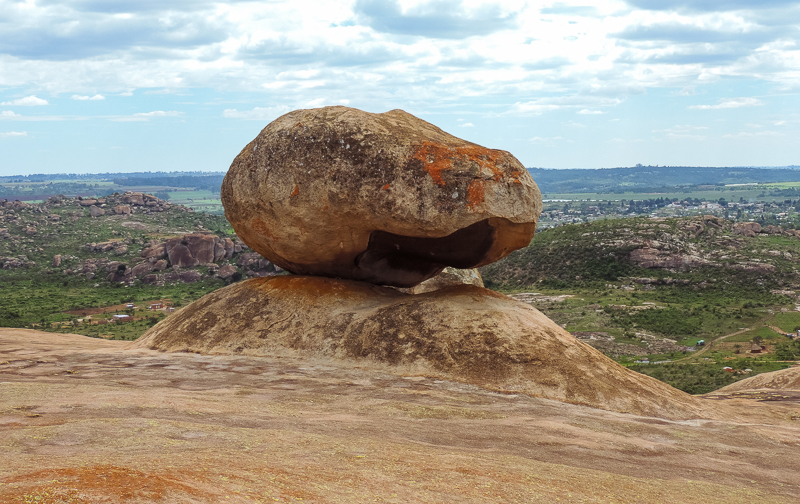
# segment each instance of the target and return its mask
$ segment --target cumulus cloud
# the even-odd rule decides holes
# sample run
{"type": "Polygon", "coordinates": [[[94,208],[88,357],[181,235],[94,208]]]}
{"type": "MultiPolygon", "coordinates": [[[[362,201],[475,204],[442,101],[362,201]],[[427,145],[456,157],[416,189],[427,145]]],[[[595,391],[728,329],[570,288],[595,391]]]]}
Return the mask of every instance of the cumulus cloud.
{"type": "Polygon", "coordinates": [[[9,110],[5,110],[0,112],[0,117],[21,117],[21,115],[9,110]]]}
{"type": "Polygon", "coordinates": [[[628,3],[638,8],[652,10],[673,10],[682,9],[702,11],[722,11],[745,10],[753,10],[789,6],[797,4],[797,0],[761,0],[757,1],[749,0],[627,0],[628,3]]]}
{"type": "Polygon", "coordinates": [[[268,107],[256,107],[252,110],[240,111],[236,109],[224,109],[222,116],[228,118],[265,121],[271,121],[291,110],[287,105],[279,105],[278,106],[268,107]]]}
{"type": "Polygon", "coordinates": [[[474,127],[474,124],[470,122],[469,122],[458,125],[461,127],[474,127]]]}
{"type": "Polygon", "coordinates": [[[756,98],[748,97],[740,97],[738,98],[732,98],[720,99],[718,104],[714,105],[697,105],[689,106],[688,109],[703,110],[710,110],[723,109],[747,107],[760,106],[764,105],[764,102],[756,98]]]}
{"type": "Polygon", "coordinates": [[[0,105],[9,106],[43,106],[49,104],[46,99],[41,99],[33,95],[22,98],[18,99],[0,103],[0,105]]]}
{"type": "Polygon", "coordinates": [[[597,115],[604,114],[604,112],[599,110],[595,110],[583,109],[579,111],[576,113],[583,115],[597,115]]]}
{"type": "Polygon", "coordinates": [[[94,96],[82,95],[74,95],[71,97],[73,100],[82,101],[98,101],[103,100],[106,98],[104,96],[99,94],[95,94],[94,96]]]}
{"type": "Polygon", "coordinates": [[[0,132],[0,137],[22,137],[27,136],[27,132],[25,131],[20,132],[12,131],[10,132],[0,132]]]}

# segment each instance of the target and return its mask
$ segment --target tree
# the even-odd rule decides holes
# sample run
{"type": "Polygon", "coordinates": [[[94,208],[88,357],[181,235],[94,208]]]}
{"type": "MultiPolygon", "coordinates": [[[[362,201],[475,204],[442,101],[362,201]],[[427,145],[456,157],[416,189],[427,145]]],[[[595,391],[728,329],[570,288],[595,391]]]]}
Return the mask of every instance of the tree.
{"type": "Polygon", "coordinates": [[[760,336],[757,335],[752,338],[752,343],[757,345],[761,345],[762,341],[763,343],[763,338],[760,336]]]}

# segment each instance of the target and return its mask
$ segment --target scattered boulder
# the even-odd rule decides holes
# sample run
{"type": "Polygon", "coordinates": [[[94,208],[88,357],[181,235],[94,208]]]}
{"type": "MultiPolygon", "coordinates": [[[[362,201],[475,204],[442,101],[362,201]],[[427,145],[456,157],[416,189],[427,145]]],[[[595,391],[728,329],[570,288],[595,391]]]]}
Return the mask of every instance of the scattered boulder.
{"type": "Polygon", "coordinates": [[[217,277],[222,278],[220,279],[226,280],[230,279],[237,271],[235,267],[231,265],[222,265],[217,272],[217,277]]]}
{"type": "Polygon", "coordinates": [[[92,217],[97,217],[101,216],[105,214],[105,210],[96,206],[93,205],[89,207],[90,215],[92,217]]]}
{"type": "Polygon", "coordinates": [[[166,245],[164,241],[159,243],[152,244],[141,251],[140,257],[147,259],[149,261],[154,262],[167,257],[166,245]]]}
{"type": "Polygon", "coordinates": [[[123,196],[123,202],[128,204],[135,205],[144,205],[144,197],[143,193],[133,192],[126,192],[123,196]]]}
{"type": "Polygon", "coordinates": [[[118,205],[113,208],[114,213],[117,215],[127,215],[131,214],[131,209],[130,205],[118,205]]]}
{"type": "Polygon", "coordinates": [[[54,267],[58,267],[60,266],[62,261],[62,257],[60,254],[56,254],[53,258],[52,265],[54,267]]]}
{"type": "Polygon", "coordinates": [[[542,207],[540,191],[522,164],[508,152],[485,148],[460,139],[401,110],[372,114],[346,107],[327,107],[319,109],[292,111],[269,124],[235,159],[222,184],[221,195],[226,215],[243,242],[275,264],[291,272],[362,280],[377,284],[410,287],[438,274],[444,267],[471,268],[491,263],[530,243],[542,207]]]}
{"type": "Polygon", "coordinates": [[[202,275],[198,272],[194,270],[188,270],[180,273],[180,280],[185,283],[193,283],[198,281],[201,279],[202,275]]]}
{"type": "Polygon", "coordinates": [[[757,233],[761,233],[762,229],[761,224],[754,222],[742,222],[734,225],[733,230],[734,233],[747,237],[755,237],[757,233]]]}
{"type": "Polygon", "coordinates": [[[225,256],[224,246],[221,244],[222,240],[218,236],[211,234],[192,233],[181,237],[172,238],[165,243],[165,250],[173,267],[193,267],[202,264],[209,264],[221,259],[225,256]]]}
{"type": "Polygon", "coordinates": [[[113,251],[124,250],[121,254],[117,252],[119,256],[127,252],[128,245],[124,241],[116,240],[110,240],[110,241],[95,243],[86,244],[86,248],[91,252],[108,252],[113,251]]]}

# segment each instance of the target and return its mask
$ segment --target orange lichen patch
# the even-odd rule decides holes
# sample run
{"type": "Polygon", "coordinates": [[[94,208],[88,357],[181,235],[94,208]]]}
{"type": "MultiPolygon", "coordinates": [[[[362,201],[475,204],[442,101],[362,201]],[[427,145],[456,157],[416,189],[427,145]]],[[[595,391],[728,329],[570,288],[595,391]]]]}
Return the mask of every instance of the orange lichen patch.
{"type": "Polygon", "coordinates": [[[471,181],[468,187],[467,202],[467,206],[470,210],[474,210],[484,203],[485,199],[485,180],[481,179],[476,179],[471,181]]]}
{"type": "MultiPolygon", "coordinates": [[[[437,185],[444,186],[445,182],[442,176],[442,172],[453,169],[457,162],[470,162],[478,164],[482,168],[492,171],[494,181],[499,181],[505,174],[496,164],[502,155],[502,151],[490,149],[475,145],[471,145],[459,147],[450,147],[425,140],[422,145],[418,146],[412,158],[422,162],[425,170],[429,173],[437,185]]],[[[520,174],[519,170],[515,170],[507,175],[516,181],[520,174]]]]}
{"type": "Polygon", "coordinates": [[[173,479],[162,475],[148,474],[129,468],[108,465],[40,470],[4,480],[6,491],[1,494],[5,502],[104,502],[109,501],[120,502],[125,501],[150,502],[176,496],[209,497],[192,486],[177,481],[180,477],[173,479]]]}
{"type": "Polygon", "coordinates": [[[299,195],[299,186],[297,185],[295,185],[293,190],[291,194],[290,195],[291,198],[295,197],[298,193],[299,195]]]}
{"type": "Polygon", "coordinates": [[[328,210],[329,206],[327,205],[325,205],[322,210],[324,211],[328,210]]]}
{"type": "Polygon", "coordinates": [[[382,188],[382,190],[388,190],[390,188],[390,184],[389,183],[385,184],[382,188]]]}
{"type": "Polygon", "coordinates": [[[313,276],[293,275],[284,276],[266,277],[251,280],[251,284],[257,289],[265,292],[274,291],[288,291],[316,298],[323,296],[332,296],[341,298],[348,297],[361,297],[367,295],[375,296],[372,288],[366,283],[313,276]]]}
{"type": "Polygon", "coordinates": [[[262,219],[256,218],[251,223],[252,228],[258,233],[262,235],[262,236],[266,236],[274,240],[278,239],[270,231],[267,225],[262,219]]]}

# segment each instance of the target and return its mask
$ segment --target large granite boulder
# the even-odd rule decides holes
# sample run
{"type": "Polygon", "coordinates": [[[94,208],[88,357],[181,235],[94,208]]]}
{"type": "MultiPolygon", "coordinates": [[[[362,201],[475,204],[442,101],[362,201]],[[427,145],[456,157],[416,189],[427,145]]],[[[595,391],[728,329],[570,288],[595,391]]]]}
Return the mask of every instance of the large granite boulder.
{"type": "Polygon", "coordinates": [[[290,112],[271,123],[235,158],[220,189],[226,216],[243,242],[278,266],[293,273],[356,279],[378,284],[411,287],[439,273],[445,266],[472,268],[494,262],[531,241],[541,209],[541,193],[524,166],[508,152],[489,149],[455,137],[399,109],[377,115],[343,106],[290,112]]]}
{"type": "Polygon", "coordinates": [[[306,358],[364,360],[391,365],[394,372],[438,376],[510,393],[520,393],[604,409],[669,418],[691,418],[700,412],[698,400],[659,381],[627,369],[577,339],[529,305],[489,290],[469,285],[454,286],[424,294],[408,295],[391,288],[361,282],[317,277],[288,275],[247,280],[216,290],[157,324],[134,343],[136,347],[178,352],[288,356],[306,358]]]}

